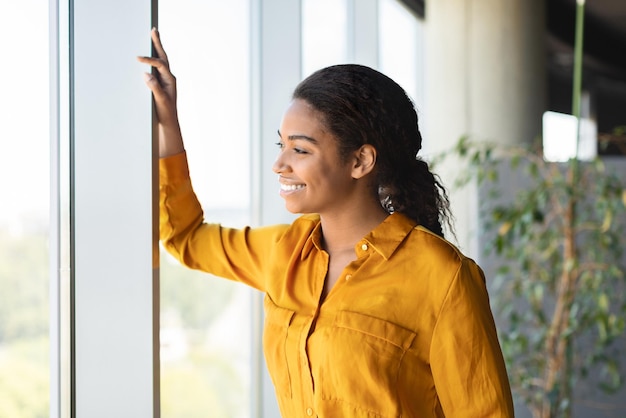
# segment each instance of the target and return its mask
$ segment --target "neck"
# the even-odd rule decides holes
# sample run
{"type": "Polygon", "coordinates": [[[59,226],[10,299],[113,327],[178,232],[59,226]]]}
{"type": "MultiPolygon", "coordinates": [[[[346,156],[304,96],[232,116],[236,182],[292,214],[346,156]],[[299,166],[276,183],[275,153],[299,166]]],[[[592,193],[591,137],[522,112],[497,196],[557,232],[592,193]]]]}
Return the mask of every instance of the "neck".
{"type": "Polygon", "coordinates": [[[323,243],[325,249],[330,255],[343,252],[354,251],[355,244],[380,224],[389,214],[380,207],[370,211],[362,210],[354,212],[346,212],[338,214],[327,215],[320,215],[322,227],[323,243]]]}

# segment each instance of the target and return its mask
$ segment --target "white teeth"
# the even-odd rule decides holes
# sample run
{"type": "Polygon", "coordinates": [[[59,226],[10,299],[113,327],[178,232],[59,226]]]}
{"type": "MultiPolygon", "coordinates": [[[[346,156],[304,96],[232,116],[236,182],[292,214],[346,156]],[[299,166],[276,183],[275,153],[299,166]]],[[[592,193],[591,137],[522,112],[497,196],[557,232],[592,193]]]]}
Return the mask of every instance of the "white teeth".
{"type": "Polygon", "coordinates": [[[293,191],[301,189],[305,187],[306,186],[302,184],[292,185],[281,184],[280,186],[281,190],[286,191],[293,191]]]}

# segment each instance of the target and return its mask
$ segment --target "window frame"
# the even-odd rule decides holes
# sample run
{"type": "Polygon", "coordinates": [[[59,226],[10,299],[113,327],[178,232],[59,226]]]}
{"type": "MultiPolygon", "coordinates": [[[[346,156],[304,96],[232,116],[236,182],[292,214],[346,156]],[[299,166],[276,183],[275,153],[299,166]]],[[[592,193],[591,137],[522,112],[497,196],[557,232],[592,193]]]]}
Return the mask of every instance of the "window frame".
{"type": "Polygon", "coordinates": [[[158,175],[156,167],[156,138],[153,132],[151,97],[141,79],[141,68],[133,56],[150,54],[149,29],[156,21],[156,0],[98,2],[91,0],[50,0],[50,123],[51,157],[50,354],[50,417],[103,417],[115,415],[122,409],[132,416],[159,416],[158,307],[158,228],[156,206],[158,175]],[[118,11],[123,8],[125,12],[121,19],[118,11]],[[112,61],[119,64],[113,67],[106,65],[112,61]]]}

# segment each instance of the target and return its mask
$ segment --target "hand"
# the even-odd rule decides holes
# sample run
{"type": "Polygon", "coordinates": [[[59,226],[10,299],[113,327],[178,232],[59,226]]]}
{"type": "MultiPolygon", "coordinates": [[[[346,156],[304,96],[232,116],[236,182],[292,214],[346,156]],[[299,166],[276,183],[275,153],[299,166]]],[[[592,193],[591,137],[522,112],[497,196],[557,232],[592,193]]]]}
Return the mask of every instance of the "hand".
{"type": "Polygon", "coordinates": [[[161,42],[159,33],[155,27],[151,32],[151,38],[157,57],[136,57],[141,62],[149,65],[155,70],[153,74],[145,73],[144,76],[146,84],[150,89],[153,95],[156,109],[156,114],[159,124],[159,153],[161,157],[172,155],[184,151],[177,113],[177,108],[176,104],[177,96],[176,79],[170,70],[168,59],[161,42]]]}
{"type": "Polygon", "coordinates": [[[157,57],[137,57],[140,62],[150,65],[155,69],[154,74],[146,73],[144,75],[146,84],[152,92],[154,97],[159,122],[166,125],[176,121],[177,112],[176,107],[176,79],[170,70],[167,56],[163,48],[158,30],[154,27],[151,32],[151,38],[157,57]]]}

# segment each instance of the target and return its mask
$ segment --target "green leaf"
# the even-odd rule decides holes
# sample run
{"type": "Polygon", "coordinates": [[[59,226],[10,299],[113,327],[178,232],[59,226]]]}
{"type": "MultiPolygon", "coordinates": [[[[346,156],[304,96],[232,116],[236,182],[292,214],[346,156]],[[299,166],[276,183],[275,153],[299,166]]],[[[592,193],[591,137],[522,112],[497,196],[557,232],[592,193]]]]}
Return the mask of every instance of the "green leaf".
{"type": "Polygon", "coordinates": [[[602,312],[608,312],[609,310],[609,298],[607,294],[605,293],[599,293],[597,303],[602,312]]]}

